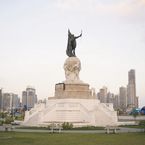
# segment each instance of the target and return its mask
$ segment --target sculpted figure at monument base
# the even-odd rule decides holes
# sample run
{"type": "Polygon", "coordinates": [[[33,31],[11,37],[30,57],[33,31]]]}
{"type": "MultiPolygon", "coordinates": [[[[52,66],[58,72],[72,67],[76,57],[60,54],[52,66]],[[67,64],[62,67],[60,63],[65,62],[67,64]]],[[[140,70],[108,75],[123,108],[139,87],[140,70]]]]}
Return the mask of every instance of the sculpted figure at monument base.
{"type": "Polygon", "coordinates": [[[80,81],[79,74],[79,73],[81,69],[81,63],[79,59],[80,58],[74,57],[68,57],[65,61],[64,66],[65,76],[66,80],[63,82],[68,83],[80,83],[83,81],[80,81]]]}

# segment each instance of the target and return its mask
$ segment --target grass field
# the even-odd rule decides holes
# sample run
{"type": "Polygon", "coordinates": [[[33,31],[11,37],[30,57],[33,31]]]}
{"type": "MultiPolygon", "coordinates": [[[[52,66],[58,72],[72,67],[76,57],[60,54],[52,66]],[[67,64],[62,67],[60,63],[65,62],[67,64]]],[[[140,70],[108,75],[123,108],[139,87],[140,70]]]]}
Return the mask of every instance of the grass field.
{"type": "Polygon", "coordinates": [[[145,127],[145,126],[137,125],[123,125],[125,126],[121,126],[119,127],[132,128],[137,128],[144,129],[145,127]]]}
{"type": "MultiPolygon", "coordinates": [[[[99,127],[91,126],[87,126],[85,127],[80,127],[69,129],[64,129],[67,130],[104,130],[104,127],[99,127]]],[[[18,126],[14,127],[20,129],[27,129],[40,130],[48,130],[48,127],[32,127],[20,126],[16,127],[18,126]]]]}
{"type": "Polygon", "coordinates": [[[145,133],[132,133],[114,134],[72,134],[67,134],[69,133],[63,134],[57,134],[39,133],[30,133],[6,132],[0,132],[0,145],[145,145],[145,133]]]}

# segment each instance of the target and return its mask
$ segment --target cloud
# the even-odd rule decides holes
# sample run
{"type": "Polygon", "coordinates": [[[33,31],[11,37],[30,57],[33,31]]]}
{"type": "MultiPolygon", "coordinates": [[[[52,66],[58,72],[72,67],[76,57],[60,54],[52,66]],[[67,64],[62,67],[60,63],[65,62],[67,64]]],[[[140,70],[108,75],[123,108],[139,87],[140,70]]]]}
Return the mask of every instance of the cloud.
{"type": "Polygon", "coordinates": [[[129,5],[125,2],[121,2],[116,4],[113,3],[109,4],[105,4],[101,3],[96,5],[95,10],[100,13],[103,14],[120,14],[121,15],[128,14],[132,11],[132,7],[131,6],[127,6],[129,5]]]}
{"type": "Polygon", "coordinates": [[[129,1],[125,0],[117,3],[104,4],[96,5],[97,12],[98,11],[104,13],[112,13],[121,15],[126,16],[134,14],[140,12],[140,10],[141,10],[145,9],[145,0],[131,0],[129,1]]]}
{"type": "Polygon", "coordinates": [[[86,1],[82,0],[57,0],[56,5],[57,3],[57,7],[64,10],[75,11],[90,11],[93,6],[93,1],[95,0],[84,0],[86,1]]]}
{"type": "Polygon", "coordinates": [[[145,0],[139,0],[139,2],[144,5],[145,5],[145,0]]]}
{"type": "Polygon", "coordinates": [[[145,0],[126,0],[116,1],[116,0],[108,2],[107,0],[106,1],[104,0],[103,1],[99,0],[65,0],[57,0],[57,4],[58,8],[69,11],[78,11],[85,12],[89,13],[92,12],[99,15],[108,14],[112,14],[116,15],[117,14],[123,16],[127,16],[136,14],[140,14],[143,11],[145,11],[145,0]]]}

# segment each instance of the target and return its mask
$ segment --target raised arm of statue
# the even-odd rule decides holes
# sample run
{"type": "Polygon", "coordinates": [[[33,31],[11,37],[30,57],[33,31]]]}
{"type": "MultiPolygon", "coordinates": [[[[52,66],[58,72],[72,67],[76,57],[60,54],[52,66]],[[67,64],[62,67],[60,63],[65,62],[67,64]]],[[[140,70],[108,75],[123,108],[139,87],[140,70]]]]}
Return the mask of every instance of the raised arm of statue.
{"type": "Polygon", "coordinates": [[[75,37],[75,39],[76,39],[82,36],[82,30],[80,35],[75,37]]]}

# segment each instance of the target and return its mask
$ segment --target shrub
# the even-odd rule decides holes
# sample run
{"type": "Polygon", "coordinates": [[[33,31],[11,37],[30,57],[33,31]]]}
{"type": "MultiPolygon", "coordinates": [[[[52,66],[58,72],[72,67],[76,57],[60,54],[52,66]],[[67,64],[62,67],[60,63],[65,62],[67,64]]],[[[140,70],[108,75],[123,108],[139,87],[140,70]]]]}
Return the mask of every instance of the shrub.
{"type": "Polygon", "coordinates": [[[8,116],[8,118],[7,116],[4,123],[7,124],[12,124],[10,123],[14,121],[12,117],[8,116]]]}
{"type": "Polygon", "coordinates": [[[68,129],[72,129],[73,128],[73,124],[68,122],[64,122],[62,125],[62,128],[67,130],[68,129]]]}
{"type": "Polygon", "coordinates": [[[140,127],[141,126],[145,126],[145,121],[143,120],[139,122],[140,127]]]}

